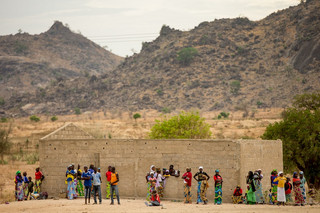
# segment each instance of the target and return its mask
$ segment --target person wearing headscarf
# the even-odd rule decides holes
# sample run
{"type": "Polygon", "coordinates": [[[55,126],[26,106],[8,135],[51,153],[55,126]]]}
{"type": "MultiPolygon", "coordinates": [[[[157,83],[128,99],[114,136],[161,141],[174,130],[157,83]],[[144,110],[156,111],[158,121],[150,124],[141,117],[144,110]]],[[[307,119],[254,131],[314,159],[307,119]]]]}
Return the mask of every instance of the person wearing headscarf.
{"type": "Polygon", "coordinates": [[[191,198],[192,197],[191,192],[191,187],[192,177],[191,168],[186,168],[186,173],[183,174],[182,178],[184,181],[184,203],[189,204],[191,204],[192,203],[191,198]]]}
{"type": "Polygon", "coordinates": [[[305,179],[303,171],[300,171],[299,174],[301,183],[300,185],[300,189],[302,193],[305,203],[306,201],[306,189],[305,185],[306,183],[306,179],[305,179]]]}
{"type": "Polygon", "coordinates": [[[146,200],[149,201],[151,200],[151,191],[152,193],[151,188],[153,187],[153,183],[152,185],[153,182],[155,187],[156,179],[154,176],[155,172],[155,166],[153,165],[151,165],[150,170],[150,172],[148,172],[146,177],[147,185],[147,193],[146,200]]]}
{"type": "Polygon", "coordinates": [[[286,177],[284,177],[283,173],[281,170],[278,174],[278,177],[273,181],[278,181],[277,192],[277,201],[279,205],[283,204],[284,205],[286,201],[285,193],[285,189],[286,177]]]}
{"type": "Polygon", "coordinates": [[[232,199],[234,204],[239,204],[243,202],[243,198],[242,196],[243,192],[240,186],[241,185],[237,185],[237,186],[233,193],[232,199]]]}
{"type": "Polygon", "coordinates": [[[293,173],[293,178],[292,183],[293,181],[293,186],[295,197],[295,204],[298,205],[299,205],[303,206],[305,201],[304,199],[300,188],[301,182],[300,178],[298,177],[298,173],[296,172],[293,173]]]}
{"type": "MultiPolygon", "coordinates": [[[[108,166],[108,171],[106,173],[106,180],[107,178],[106,185],[107,183],[106,188],[106,198],[109,199],[110,199],[110,195],[111,183],[110,185],[112,171],[110,170],[112,170],[112,166],[108,166]]],[[[115,197],[115,194],[114,195],[115,197]]]]}
{"type": "Polygon", "coordinates": [[[75,173],[73,169],[72,170],[72,165],[69,165],[66,172],[66,178],[65,182],[67,185],[67,198],[71,200],[74,198],[75,191],[74,184],[74,179],[76,174],[75,173]]]}
{"type": "Polygon", "coordinates": [[[203,171],[203,167],[201,165],[199,168],[199,172],[196,173],[193,178],[198,182],[197,195],[197,202],[195,203],[200,204],[198,203],[203,202],[201,198],[201,185],[202,181],[202,179],[203,181],[205,176],[207,181],[211,178],[210,177],[207,173],[203,171]]]}
{"type": "Polygon", "coordinates": [[[263,204],[264,202],[264,197],[262,191],[262,185],[261,180],[262,178],[259,172],[259,170],[257,170],[256,172],[255,170],[254,177],[254,182],[256,190],[255,192],[256,202],[259,204],[263,204]]]}
{"type": "Polygon", "coordinates": [[[274,180],[278,177],[277,172],[277,171],[275,168],[271,173],[271,178],[270,176],[271,184],[271,196],[272,194],[271,200],[272,204],[275,204],[277,201],[277,191],[278,181],[276,181],[274,180]]]}
{"type": "Polygon", "coordinates": [[[247,204],[252,204],[250,205],[256,204],[256,202],[255,191],[256,191],[254,183],[254,175],[252,171],[249,171],[246,182],[247,182],[248,186],[248,189],[246,197],[247,199],[247,204]]]}
{"type": "Polygon", "coordinates": [[[215,204],[216,204],[220,205],[222,202],[222,186],[223,180],[220,174],[219,175],[219,170],[217,170],[219,169],[215,170],[214,180],[215,184],[215,202],[214,200],[215,204]]]}
{"type": "Polygon", "coordinates": [[[22,201],[24,197],[23,186],[23,179],[21,175],[21,172],[19,171],[17,171],[16,174],[14,181],[15,183],[15,192],[16,200],[18,201],[22,201]]]}

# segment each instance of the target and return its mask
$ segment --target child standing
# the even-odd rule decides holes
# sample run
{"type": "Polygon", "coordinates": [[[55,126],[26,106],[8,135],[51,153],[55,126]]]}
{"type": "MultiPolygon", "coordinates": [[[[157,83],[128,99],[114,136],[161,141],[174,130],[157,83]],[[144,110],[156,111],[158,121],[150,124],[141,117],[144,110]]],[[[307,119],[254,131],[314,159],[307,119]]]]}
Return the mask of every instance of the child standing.
{"type": "Polygon", "coordinates": [[[31,200],[31,195],[33,192],[34,183],[32,182],[32,178],[30,177],[28,177],[29,182],[28,187],[28,191],[27,198],[30,194],[29,200],[31,200]]]}
{"type": "Polygon", "coordinates": [[[24,196],[24,200],[27,200],[28,192],[28,187],[29,181],[27,177],[27,172],[23,172],[23,188],[24,196]]]}
{"type": "Polygon", "coordinates": [[[316,192],[313,184],[310,184],[308,193],[309,197],[309,205],[311,205],[311,206],[315,204],[314,201],[316,192]]]}
{"type": "Polygon", "coordinates": [[[84,166],[84,171],[81,177],[83,181],[84,179],[85,193],[85,204],[87,204],[87,197],[88,199],[88,203],[90,203],[90,195],[92,183],[91,182],[92,177],[90,172],[88,171],[88,167],[86,166],[84,166]]]}
{"type": "Polygon", "coordinates": [[[277,192],[277,197],[278,205],[284,204],[282,205],[284,205],[286,201],[285,192],[285,184],[287,179],[283,176],[283,172],[281,170],[278,174],[278,177],[274,179],[274,181],[278,181],[277,192]]]}
{"type": "Polygon", "coordinates": [[[286,203],[291,202],[292,202],[291,194],[292,190],[292,184],[290,182],[290,178],[287,178],[285,185],[285,189],[286,203]]]}

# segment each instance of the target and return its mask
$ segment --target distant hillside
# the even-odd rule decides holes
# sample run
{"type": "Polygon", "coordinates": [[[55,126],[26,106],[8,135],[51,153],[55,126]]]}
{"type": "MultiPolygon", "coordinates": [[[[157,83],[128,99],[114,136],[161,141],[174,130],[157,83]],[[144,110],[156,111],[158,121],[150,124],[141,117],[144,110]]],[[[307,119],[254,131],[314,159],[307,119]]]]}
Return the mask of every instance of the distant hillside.
{"type": "Polygon", "coordinates": [[[62,80],[57,84],[49,86],[35,96],[16,96],[11,98],[3,106],[5,110],[20,114],[47,113],[70,113],[76,107],[86,110],[119,108],[126,110],[151,109],[187,109],[196,108],[204,111],[219,110],[250,110],[258,108],[284,107],[291,103],[293,95],[309,92],[320,91],[320,0],[308,0],[307,2],[272,14],[262,20],[254,22],[244,17],[216,20],[212,22],[204,22],[190,31],[183,32],[163,26],[157,39],[151,42],[144,43],[141,52],[125,59],[117,68],[99,77],[79,78],[72,81],[62,80]],[[180,51],[188,47],[195,48],[198,54],[188,63],[181,63],[177,56],[180,51]]]}
{"type": "Polygon", "coordinates": [[[53,85],[62,80],[71,79],[82,76],[97,75],[105,74],[115,68],[123,59],[99,46],[81,35],[74,33],[60,22],[56,21],[47,32],[36,35],[30,35],[26,33],[19,33],[15,35],[0,36],[0,81],[1,85],[0,92],[0,97],[7,99],[11,96],[15,96],[18,94],[32,93],[38,89],[53,85]]]}

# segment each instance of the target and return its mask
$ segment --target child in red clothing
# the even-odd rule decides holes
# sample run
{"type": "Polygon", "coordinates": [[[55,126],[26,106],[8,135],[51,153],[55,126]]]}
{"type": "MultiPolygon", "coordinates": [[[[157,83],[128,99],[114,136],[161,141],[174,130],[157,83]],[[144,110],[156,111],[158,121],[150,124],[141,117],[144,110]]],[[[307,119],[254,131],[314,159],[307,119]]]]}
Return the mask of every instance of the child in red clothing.
{"type": "Polygon", "coordinates": [[[151,199],[150,203],[146,202],[144,203],[148,206],[160,206],[160,196],[158,195],[156,190],[153,190],[151,195],[151,199]]]}

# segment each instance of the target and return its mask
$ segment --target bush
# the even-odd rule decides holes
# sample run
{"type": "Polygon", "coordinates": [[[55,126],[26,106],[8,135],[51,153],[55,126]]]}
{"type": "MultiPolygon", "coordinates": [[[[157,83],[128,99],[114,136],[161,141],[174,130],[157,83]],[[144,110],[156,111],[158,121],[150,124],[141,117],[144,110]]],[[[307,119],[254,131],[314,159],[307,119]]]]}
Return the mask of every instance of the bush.
{"type": "Polygon", "coordinates": [[[225,119],[229,117],[228,116],[230,115],[230,113],[222,112],[218,115],[218,119],[225,118],[225,119]]]}
{"type": "Polygon", "coordinates": [[[35,115],[31,115],[33,116],[30,116],[30,120],[35,122],[39,122],[40,120],[40,118],[35,115]]]}
{"type": "Polygon", "coordinates": [[[133,117],[135,120],[142,117],[141,116],[139,113],[137,113],[133,115],[133,117]]]}
{"type": "Polygon", "coordinates": [[[2,123],[4,123],[8,121],[9,120],[5,117],[2,117],[1,120],[2,123]]]}
{"type": "Polygon", "coordinates": [[[80,108],[76,107],[74,110],[74,111],[76,115],[80,115],[81,113],[81,112],[80,108]]]}
{"type": "Polygon", "coordinates": [[[169,113],[171,113],[171,109],[167,107],[165,107],[161,109],[162,112],[166,114],[169,113]]]}
{"type": "Polygon", "coordinates": [[[151,139],[203,139],[211,137],[210,125],[206,123],[204,118],[200,117],[198,112],[181,112],[180,114],[169,119],[165,119],[162,121],[156,120],[156,124],[152,127],[149,135],[151,139]]]}
{"type": "Polygon", "coordinates": [[[192,47],[186,47],[188,48],[184,48],[177,53],[178,56],[177,57],[179,62],[183,65],[189,65],[192,61],[194,58],[198,53],[197,49],[196,49],[192,47]]]}
{"type": "Polygon", "coordinates": [[[57,119],[58,121],[58,117],[54,116],[52,116],[51,119],[52,122],[56,121],[57,119]]]}
{"type": "Polygon", "coordinates": [[[239,93],[239,91],[241,87],[240,81],[236,80],[234,81],[232,81],[230,85],[230,89],[232,94],[234,95],[238,95],[239,93]]]}
{"type": "Polygon", "coordinates": [[[30,153],[32,154],[28,154],[24,156],[23,160],[27,162],[27,164],[35,164],[38,160],[39,162],[39,155],[36,153],[30,153]]]}
{"type": "Polygon", "coordinates": [[[25,44],[19,41],[18,41],[14,44],[14,48],[15,52],[19,54],[24,53],[28,50],[28,46],[25,44]]]}

